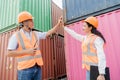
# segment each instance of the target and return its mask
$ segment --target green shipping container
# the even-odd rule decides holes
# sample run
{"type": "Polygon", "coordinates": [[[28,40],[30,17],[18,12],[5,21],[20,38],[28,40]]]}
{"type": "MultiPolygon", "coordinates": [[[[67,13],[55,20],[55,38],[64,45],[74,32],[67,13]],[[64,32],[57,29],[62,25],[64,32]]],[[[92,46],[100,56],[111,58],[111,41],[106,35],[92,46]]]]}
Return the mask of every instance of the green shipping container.
{"type": "Polygon", "coordinates": [[[29,12],[33,15],[34,19],[34,23],[35,29],[42,31],[48,31],[51,27],[52,26],[51,21],[51,0],[0,0],[0,11],[1,9],[0,16],[0,33],[10,30],[16,27],[17,25],[17,16],[20,12],[24,11],[28,11],[29,12]]]}
{"type": "Polygon", "coordinates": [[[0,0],[0,33],[11,29],[12,28],[16,26],[16,22],[17,22],[16,16],[18,15],[19,11],[19,3],[18,2],[20,1],[16,0],[0,0]]]}

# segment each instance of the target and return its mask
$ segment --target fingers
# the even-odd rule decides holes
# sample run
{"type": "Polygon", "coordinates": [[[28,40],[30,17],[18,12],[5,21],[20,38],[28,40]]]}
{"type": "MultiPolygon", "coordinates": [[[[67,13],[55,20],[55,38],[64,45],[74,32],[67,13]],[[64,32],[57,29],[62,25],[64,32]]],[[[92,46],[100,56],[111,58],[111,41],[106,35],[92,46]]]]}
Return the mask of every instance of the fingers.
{"type": "Polygon", "coordinates": [[[64,25],[63,17],[62,16],[59,18],[59,22],[61,26],[64,25]]]}
{"type": "Polygon", "coordinates": [[[37,50],[37,48],[33,48],[33,50],[37,50]]]}
{"type": "Polygon", "coordinates": [[[33,50],[33,52],[36,52],[38,50],[33,50]]]}
{"type": "Polygon", "coordinates": [[[37,49],[38,48],[34,48],[33,52],[36,53],[37,49]]]}
{"type": "Polygon", "coordinates": [[[61,21],[63,18],[63,16],[61,16],[60,19],[61,21]]]}
{"type": "Polygon", "coordinates": [[[36,52],[36,50],[33,50],[31,53],[32,56],[34,56],[36,52]]]}
{"type": "Polygon", "coordinates": [[[104,76],[99,76],[98,75],[97,80],[105,80],[104,76]]]}
{"type": "Polygon", "coordinates": [[[62,15],[59,19],[59,22],[62,23],[63,19],[62,15]]]}
{"type": "Polygon", "coordinates": [[[33,48],[33,52],[32,50],[33,55],[36,53],[37,49],[38,48],[33,48]]]}

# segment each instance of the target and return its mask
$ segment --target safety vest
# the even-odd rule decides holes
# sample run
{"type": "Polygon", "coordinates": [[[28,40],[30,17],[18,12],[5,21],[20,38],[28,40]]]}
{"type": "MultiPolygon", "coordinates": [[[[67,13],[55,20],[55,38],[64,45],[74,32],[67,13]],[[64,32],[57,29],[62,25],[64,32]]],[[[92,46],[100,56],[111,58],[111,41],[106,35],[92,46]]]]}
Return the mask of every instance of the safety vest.
{"type": "Polygon", "coordinates": [[[82,42],[82,67],[88,69],[86,70],[90,70],[90,65],[98,66],[98,60],[97,53],[94,43],[95,39],[99,36],[97,36],[93,34],[91,35],[84,40],[82,42]]]}
{"type": "Polygon", "coordinates": [[[17,58],[18,66],[18,70],[26,69],[31,67],[35,65],[36,63],[40,66],[44,65],[43,64],[43,62],[41,52],[39,49],[38,41],[39,43],[39,41],[35,33],[36,32],[32,32],[32,35],[31,40],[27,38],[25,34],[23,32],[19,31],[16,33],[16,37],[18,41],[18,45],[19,45],[17,49],[17,51],[19,51],[32,48],[37,47],[38,48],[34,56],[30,55],[18,56],[17,58]],[[37,41],[37,45],[36,43],[37,41]]]}

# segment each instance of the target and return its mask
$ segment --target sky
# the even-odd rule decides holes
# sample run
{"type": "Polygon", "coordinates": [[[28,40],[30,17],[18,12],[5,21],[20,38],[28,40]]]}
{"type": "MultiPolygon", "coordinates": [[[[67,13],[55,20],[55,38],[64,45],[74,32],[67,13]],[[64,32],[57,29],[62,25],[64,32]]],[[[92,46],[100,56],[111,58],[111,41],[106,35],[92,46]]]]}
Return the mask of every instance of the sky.
{"type": "Polygon", "coordinates": [[[56,4],[62,9],[62,0],[51,0],[56,4]]]}

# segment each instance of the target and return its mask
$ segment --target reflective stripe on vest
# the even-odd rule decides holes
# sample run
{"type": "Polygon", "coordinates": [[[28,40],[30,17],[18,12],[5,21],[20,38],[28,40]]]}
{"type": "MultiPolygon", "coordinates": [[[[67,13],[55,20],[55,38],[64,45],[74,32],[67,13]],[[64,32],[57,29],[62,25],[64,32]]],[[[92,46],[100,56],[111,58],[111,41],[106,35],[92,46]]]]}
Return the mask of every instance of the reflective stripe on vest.
{"type": "Polygon", "coordinates": [[[82,61],[83,64],[91,65],[98,66],[98,64],[96,63],[88,62],[82,61]]]}
{"type": "Polygon", "coordinates": [[[18,33],[18,37],[20,41],[23,51],[24,50],[26,49],[24,43],[21,35],[19,31],[18,33]]]}
{"type": "Polygon", "coordinates": [[[90,50],[90,42],[87,46],[87,52],[83,52],[83,54],[90,56],[97,56],[97,54],[96,53],[92,53],[90,50]]]}
{"type": "Polygon", "coordinates": [[[39,55],[34,55],[36,56],[27,56],[22,58],[18,58],[17,61],[20,62],[30,60],[36,58],[41,58],[43,56],[39,55]]]}
{"type": "MultiPolygon", "coordinates": [[[[22,47],[23,50],[27,49],[26,48],[24,44],[24,42],[21,35],[20,30],[18,33],[18,37],[20,41],[20,43],[22,47]]],[[[38,38],[37,37],[35,33],[33,31],[33,33],[35,37],[36,41],[35,45],[38,43],[39,44],[38,38]]],[[[34,46],[34,47],[35,47],[36,46],[34,46]]],[[[39,48],[38,47],[38,49],[39,49],[39,48]]]]}
{"type": "MultiPolygon", "coordinates": [[[[97,37],[93,35],[93,36],[90,37],[94,37],[87,40],[88,42],[87,46],[86,44],[87,50],[87,51],[82,50],[84,51],[83,54],[83,59],[82,64],[85,64],[86,66],[95,65],[93,66],[98,66],[98,63],[94,62],[93,63],[90,59],[92,59],[93,56],[94,57],[98,58],[97,57],[97,53],[95,52],[91,52],[90,48],[91,50],[91,44],[93,48],[94,48],[94,47],[93,43],[96,38],[97,37]],[[91,58],[89,59],[89,57],[91,57],[91,58]],[[86,59],[87,59],[87,60],[86,61],[86,59]]],[[[85,44],[85,43],[84,42],[84,44],[85,44]]]]}
{"type": "MultiPolygon", "coordinates": [[[[39,55],[34,55],[36,56],[27,56],[22,58],[18,58],[17,61],[20,62],[33,59],[36,58],[41,58],[43,56],[39,55]]],[[[18,33],[18,37],[20,41],[20,43],[22,47],[23,51],[24,50],[26,49],[21,35],[19,31],[18,33]]],[[[36,41],[35,46],[37,43],[38,42],[39,42],[37,38],[37,37],[34,32],[33,32],[35,36],[36,41]]],[[[36,49],[39,50],[39,48],[36,49]]]]}
{"type": "Polygon", "coordinates": [[[93,56],[97,56],[97,54],[91,52],[90,51],[88,55],[88,52],[83,52],[84,55],[93,56]]]}

